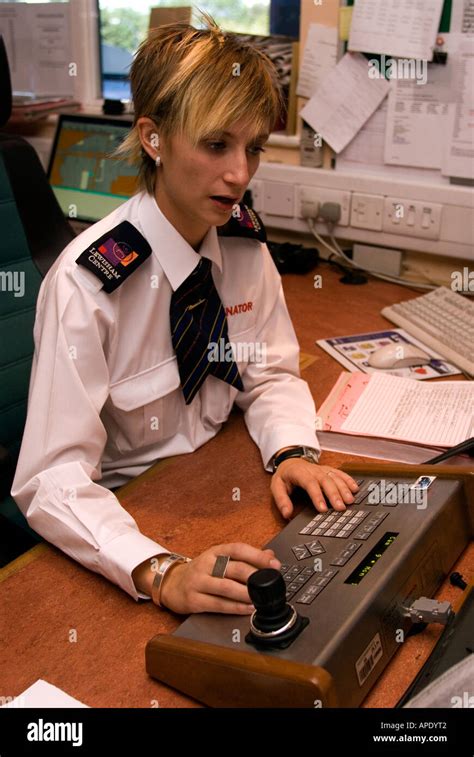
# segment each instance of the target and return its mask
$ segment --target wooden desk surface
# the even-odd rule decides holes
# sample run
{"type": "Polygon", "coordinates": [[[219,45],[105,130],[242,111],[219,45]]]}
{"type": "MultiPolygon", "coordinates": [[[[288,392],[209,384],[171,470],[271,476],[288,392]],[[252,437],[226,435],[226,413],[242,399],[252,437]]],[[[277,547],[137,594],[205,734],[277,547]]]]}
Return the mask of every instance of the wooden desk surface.
{"type": "MultiPolygon", "coordinates": [[[[119,588],[74,562],[54,547],[42,543],[0,571],[0,696],[16,696],[40,678],[47,680],[91,707],[197,707],[201,705],[147,677],[143,654],[148,640],[157,633],[171,633],[183,618],[158,609],[150,602],[136,602],[119,588]]],[[[176,551],[192,556],[214,544],[240,540],[262,547],[285,525],[269,494],[270,475],[263,471],[259,452],[248,435],[240,413],[233,413],[218,436],[192,454],[162,461],[119,491],[120,500],[137,522],[143,533],[176,551]],[[241,499],[237,502],[232,499],[233,487],[240,487],[241,499]]],[[[318,405],[324,400],[343,368],[314,344],[317,338],[372,330],[389,325],[379,312],[385,305],[415,296],[414,290],[374,280],[363,286],[347,286],[339,283],[340,276],[324,264],[315,271],[323,276],[322,289],[314,289],[313,274],[284,276],[284,290],[303,355],[303,377],[309,384],[318,405]]],[[[420,635],[407,639],[363,704],[369,707],[393,707],[427,658],[441,630],[431,625],[420,635]]],[[[474,548],[471,544],[455,566],[469,582],[474,575],[474,548]]],[[[463,592],[445,582],[438,596],[458,606],[463,592]]],[[[326,452],[321,458],[325,464],[340,465],[350,460],[364,459],[326,452]]]]}

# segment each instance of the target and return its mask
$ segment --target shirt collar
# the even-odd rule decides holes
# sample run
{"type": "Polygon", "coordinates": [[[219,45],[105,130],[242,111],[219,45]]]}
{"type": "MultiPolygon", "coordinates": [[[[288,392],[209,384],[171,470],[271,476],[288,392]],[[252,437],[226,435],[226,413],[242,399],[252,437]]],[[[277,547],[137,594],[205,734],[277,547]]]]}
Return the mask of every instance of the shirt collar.
{"type": "Polygon", "coordinates": [[[155,197],[145,191],[139,203],[138,210],[138,218],[143,232],[172,287],[174,292],[193,271],[203,256],[214,262],[222,273],[222,257],[216,227],[212,225],[203,239],[198,254],[192,247],[180,234],[164,215],[156,202],[155,197]]]}

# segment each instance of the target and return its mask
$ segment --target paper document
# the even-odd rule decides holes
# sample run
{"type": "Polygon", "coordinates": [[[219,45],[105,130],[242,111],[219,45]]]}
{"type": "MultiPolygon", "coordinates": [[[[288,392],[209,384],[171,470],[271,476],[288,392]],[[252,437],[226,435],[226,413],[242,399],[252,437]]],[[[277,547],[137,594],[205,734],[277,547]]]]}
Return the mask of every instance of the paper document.
{"type": "Polygon", "coordinates": [[[70,75],[69,70],[71,55],[69,3],[55,3],[35,3],[30,6],[33,17],[32,26],[35,31],[34,37],[35,49],[35,62],[38,67],[38,84],[35,91],[38,95],[72,96],[74,92],[74,77],[70,75]]]}
{"type": "Polygon", "coordinates": [[[371,0],[357,0],[354,7],[350,32],[348,49],[362,52],[383,54],[387,56],[404,57],[425,60],[432,60],[435,43],[444,0],[371,0]]]}
{"type": "Polygon", "coordinates": [[[453,83],[453,70],[449,56],[446,65],[432,64],[427,65],[427,82],[420,85],[416,79],[394,79],[389,93],[384,157],[385,163],[416,167],[441,169],[447,124],[448,104],[454,100],[453,83]]]}
{"type": "Polygon", "coordinates": [[[32,92],[31,85],[35,78],[34,68],[31,54],[32,38],[32,32],[30,27],[28,7],[26,3],[0,3],[0,33],[3,37],[9,64],[12,91],[32,92]]]}
{"type": "Polygon", "coordinates": [[[329,144],[336,153],[344,149],[380,104],[390,88],[389,82],[384,78],[368,78],[369,65],[367,59],[359,53],[353,54],[347,53],[325,78],[309,101],[300,112],[301,117],[329,144]]]}
{"type": "Polygon", "coordinates": [[[337,60],[338,40],[337,29],[313,23],[309,27],[306,40],[296,94],[300,96],[310,98],[320,83],[324,80],[324,76],[336,65],[337,60]]]}
{"type": "Polygon", "coordinates": [[[85,708],[89,707],[67,694],[57,687],[41,679],[39,679],[21,694],[2,706],[6,708],[85,708]]]}
{"type": "Polygon", "coordinates": [[[464,381],[455,382],[447,381],[429,384],[378,373],[368,376],[362,373],[343,373],[318,413],[321,430],[384,438],[437,447],[452,447],[474,435],[474,382],[464,381]]]}
{"type": "Polygon", "coordinates": [[[354,138],[342,152],[338,154],[336,161],[336,170],[351,173],[368,173],[386,176],[393,178],[403,178],[432,183],[449,185],[449,178],[442,175],[440,169],[414,168],[410,166],[387,164],[384,159],[386,126],[387,120],[388,98],[386,98],[367,121],[354,138]]]}
{"type": "Polygon", "coordinates": [[[455,93],[455,104],[450,105],[447,123],[445,148],[442,165],[442,173],[449,176],[474,180],[474,35],[459,35],[460,37],[456,59],[453,89],[455,93]]]}
{"type": "Polygon", "coordinates": [[[474,33],[474,0],[455,0],[452,5],[451,13],[450,28],[450,32],[474,33]]]}
{"type": "Polygon", "coordinates": [[[13,92],[24,93],[32,93],[38,96],[71,97],[74,93],[75,77],[70,75],[71,52],[70,33],[70,10],[68,2],[36,3],[0,3],[0,33],[4,37],[11,75],[12,87],[13,92]]]}

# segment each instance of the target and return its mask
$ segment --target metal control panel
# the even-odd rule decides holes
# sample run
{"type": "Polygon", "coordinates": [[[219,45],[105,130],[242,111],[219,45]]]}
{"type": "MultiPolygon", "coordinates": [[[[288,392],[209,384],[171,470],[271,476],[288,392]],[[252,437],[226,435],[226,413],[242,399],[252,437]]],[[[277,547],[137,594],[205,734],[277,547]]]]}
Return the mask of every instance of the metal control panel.
{"type": "Polygon", "coordinates": [[[273,549],[282,564],[281,571],[286,584],[287,601],[311,621],[288,648],[261,651],[244,641],[250,625],[248,617],[204,613],[190,616],[173,635],[255,653],[269,655],[322,667],[332,675],[341,706],[357,706],[364,698],[404,639],[412,623],[404,614],[403,608],[421,596],[432,597],[471,537],[471,528],[462,483],[458,480],[424,475],[418,479],[357,479],[360,487],[354,503],[341,513],[333,510],[323,513],[307,507],[265,546],[273,549]]]}

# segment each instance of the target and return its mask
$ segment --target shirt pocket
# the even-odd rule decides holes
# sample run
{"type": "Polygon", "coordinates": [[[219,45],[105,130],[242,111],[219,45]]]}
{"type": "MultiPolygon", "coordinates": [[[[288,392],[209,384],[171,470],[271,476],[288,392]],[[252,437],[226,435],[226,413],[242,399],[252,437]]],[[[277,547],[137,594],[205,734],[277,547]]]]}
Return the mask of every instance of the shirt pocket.
{"type": "Polygon", "coordinates": [[[259,361],[259,351],[260,347],[255,340],[256,334],[255,325],[234,335],[229,328],[228,338],[234,349],[235,358],[242,380],[244,380],[244,374],[249,362],[254,362],[255,359],[259,361]]]}
{"type": "Polygon", "coordinates": [[[121,452],[129,452],[139,448],[155,444],[175,434],[179,425],[182,413],[183,403],[177,360],[173,357],[151,368],[113,384],[110,387],[111,406],[109,411],[115,422],[114,443],[121,452]]]}

